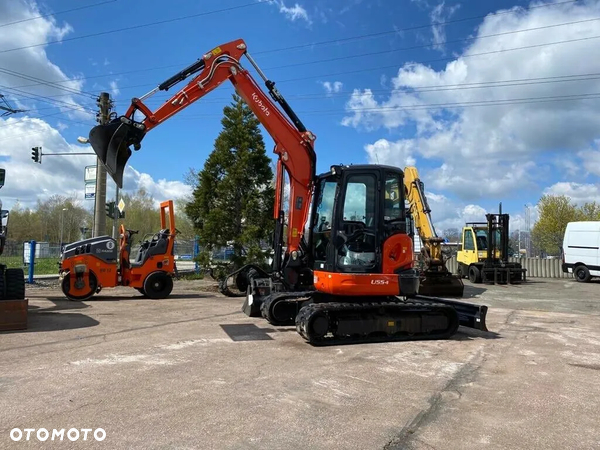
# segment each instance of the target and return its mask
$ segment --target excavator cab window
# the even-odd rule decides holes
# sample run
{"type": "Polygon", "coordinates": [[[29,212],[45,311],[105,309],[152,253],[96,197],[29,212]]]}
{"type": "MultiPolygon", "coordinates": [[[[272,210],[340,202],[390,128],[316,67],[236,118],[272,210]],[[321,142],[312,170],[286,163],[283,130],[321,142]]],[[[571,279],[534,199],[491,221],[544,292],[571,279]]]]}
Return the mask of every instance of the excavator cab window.
{"type": "Polygon", "coordinates": [[[404,216],[403,212],[404,206],[401,202],[402,198],[399,188],[402,184],[399,175],[395,173],[389,173],[386,175],[385,188],[384,211],[384,222],[386,223],[399,220],[403,220],[404,216]]]}
{"type": "Polygon", "coordinates": [[[316,219],[314,223],[312,243],[313,241],[313,254],[317,267],[321,264],[325,264],[327,257],[327,248],[331,241],[331,233],[333,220],[335,195],[338,181],[332,180],[321,183],[317,199],[315,212],[316,214],[316,219]]]}
{"type": "Polygon", "coordinates": [[[337,264],[344,272],[355,266],[358,268],[375,267],[377,262],[376,258],[377,204],[377,177],[373,174],[351,174],[346,178],[342,218],[338,234],[345,240],[337,249],[337,264]]]}

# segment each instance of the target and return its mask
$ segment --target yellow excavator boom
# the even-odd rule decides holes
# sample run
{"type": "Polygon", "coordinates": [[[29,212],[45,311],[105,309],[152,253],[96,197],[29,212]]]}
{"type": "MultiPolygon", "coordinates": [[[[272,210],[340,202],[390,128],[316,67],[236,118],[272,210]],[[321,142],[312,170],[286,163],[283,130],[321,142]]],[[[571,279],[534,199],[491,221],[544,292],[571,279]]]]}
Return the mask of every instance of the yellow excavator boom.
{"type": "Polygon", "coordinates": [[[404,170],[404,179],[406,198],[410,206],[410,213],[417,233],[421,242],[421,248],[420,259],[423,266],[421,270],[421,285],[419,293],[423,295],[442,296],[463,296],[464,290],[464,285],[461,279],[450,272],[446,266],[442,251],[443,238],[437,236],[431,217],[431,210],[428,204],[424,189],[424,185],[420,178],[416,167],[408,166],[404,170]]]}

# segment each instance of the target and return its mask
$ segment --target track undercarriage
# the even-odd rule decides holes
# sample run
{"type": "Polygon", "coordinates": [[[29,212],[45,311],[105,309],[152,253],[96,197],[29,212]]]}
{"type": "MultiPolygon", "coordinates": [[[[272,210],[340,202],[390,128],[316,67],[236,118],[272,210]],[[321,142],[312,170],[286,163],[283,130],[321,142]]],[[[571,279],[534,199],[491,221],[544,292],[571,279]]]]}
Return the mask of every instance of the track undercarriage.
{"type": "MultiPolygon", "coordinates": [[[[421,295],[405,298],[393,296],[375,297],[334,296],[312,290],[298,291],[287,291],[278,283],[270,279],[255,278],[250,280],[244,305],[242,309],[249,317],[262,317],[275,326],[295,326],[298,333],[310,344],[316,346],[396,341],[447,339],[453,336],[461,325],[467,327],[487,331],[486,322],[487,306],[421,295]]],[[[228,296],[233,291],[223,289],[224,283],[221,292],[228,296]]]]}

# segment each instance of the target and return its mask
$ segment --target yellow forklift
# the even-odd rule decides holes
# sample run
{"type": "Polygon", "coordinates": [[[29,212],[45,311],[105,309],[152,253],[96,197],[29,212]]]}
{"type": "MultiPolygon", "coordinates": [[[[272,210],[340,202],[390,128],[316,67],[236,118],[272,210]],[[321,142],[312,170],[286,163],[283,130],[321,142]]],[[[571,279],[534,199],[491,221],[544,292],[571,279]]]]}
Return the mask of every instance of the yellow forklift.
{"type": "Polygon", "coordinates": [[[502,205],[500,203],[499,214],[486,214],[487,222],[472,222],[463,227],[461,241],[457,255],[457,275],[461,278],[467,277],[473,283],[514,284],[526,281],[526,271],[519,262],[509,262],[509,214],[502,214],[502,205]]]}

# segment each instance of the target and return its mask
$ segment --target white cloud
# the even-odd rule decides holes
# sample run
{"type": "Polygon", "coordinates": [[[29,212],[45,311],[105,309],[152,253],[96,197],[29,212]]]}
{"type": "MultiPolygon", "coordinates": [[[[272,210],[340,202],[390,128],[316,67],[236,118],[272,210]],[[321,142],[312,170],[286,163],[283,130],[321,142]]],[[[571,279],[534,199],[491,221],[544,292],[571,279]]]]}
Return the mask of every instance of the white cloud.
{"type": "MultiPolygon", "coordinates": [[[[582,162],[584,168],[588,173],[596,176],[600,176],[600,139],[596,139],[592,145],[588,149],[580,151],[578,155],[582,162]]],[[[580,173],[581,169],[577,166],[577,172],[580,173]]],[[[569,166],[570,170],[574,170],[575,169],[569,166]]],[[[561,161],[557,162],[561,164],[561,161]]]]}
{"type": "Polygon", "coordinates": [[[544,193],[550,195],[565,195],[571,198],[574,203],[581,205],[587,202],[596,202],[600,203],[600,185],[596,184],[590,184],[571,182],[559,182],[545,189],[544,193]]]}
{"type": "Polygon", "coordinates": [[[441,3],[434,7],[430,13],[430,18],[432,25],[433,43],[432,47],[445,53],[445,49],[446,35],[444,22],[445,22],[460,8],[459,4],[447,7],[445,5],[445,1],[442,1],[441,3]]]}
{"type": "Polygon", "coordinates": [[[292,6],[286,6],[283,0],[261,0],[275,5],[279,8],[279,12],[281,12],[288,19],[292,21],[301,20],[306,21],[309,25],[313,23],[309,16],[307,11],[304,7],[297,3],[292,6]]]}
{"type": "MultiPolygon", "coordinates": [[[[60,132],[41,119],[26,117],[18,119],[11,117],[7,119],[0,119],[0,156],[2,160],[2,167],[6,169],[6,182],[0,193],[4,208],[9,210],[17,200],[25,207],[34,207],[38,199],[43,200],[53,195],[75,196],[91,209],[93,201],[84,201],[84,185],[83,178],[85,166],[96,164],[96,155],[51,156],[50,153],[74,153],[93,152],[89,146],[83,146],[67,142],[60,132]],[[31,147],[42,146],[42,152],[47,154],[42,157],[42,164],[36,164],[31,159],[31,147]]],[[[183,197],[191,193],[191,187],[179,181],[172,181],[164,179],[155,180],[148,174],[139,172],[129,165],[125,172],[124,191],[132,193],[142,186],[155,198],[156,202],[183,197]]],[[[108,176],[108,190],[114,189],[114,185],[108,176]]]]}
{"type": "MultiPolygon", "coordinates": [[[[3,93],[8,96],[19,100],[33,110],[37,101],[47,107],[48,103],[41,101],[40,95],[50,97],[57,102],[61,102],[61,110],[78,119],[84,118],[88,119],[93,118],[93,114],[80,110],[85,97],[76,94],[82,90],[83,81],[73,81],[61,82],[69,79],[64,72],[56,65],[49,60],[43,46],[37,46],[16,51],[0,53],[0,67],[8,70],[0,72],[0,85],[8,87],[3,93]],[[69,92],[59,88],[55,85],[39,84],[37,80],[60,82],[58,85],[71,91],[69,92]]],[[[67,24],[60,26],[52,16],[3,27],[0,36],[0,49],[7,49],[24,47],[52,40],[60,40],[73,31],[72,27],[67,24]]],[[[0,1],[0,16],[3,22],[11,22],[39,16],[40,11],[34,2],[0,1]]]]}
{"type": "Polygon", "coordinates": [[[364,147],[368,155],[369,163],[374,164],[386,164],[400,167],[409,166],[415,166],[416,160],[413,156],[414,149],[404,141],[392,142],[385,139],[380,139],[373,144],[369,144],[364,147]]]}
{"type": "Polygon", "coordinates": [[[327,95],[330,96],[331,94],[338,93],[342,90],[343,84],[341,81],[334,81],[332,82],[328,81],[324,81],[326,82],[319,82],[323,87],[325,90],[327,95]]]}
{"type": "Polygon", "coordinates": [[[428,192],[425,186],[427,200],[431,210],[431,216],[434,227],[438,235],[442,235],[443,231],[451,228],[455,228],[461,230],[467,222],[481,222],[486,220],[485,214],[488,212],[485,208],[475,204],[467,204],[455,202],[443,195],[432,192],[428,192]]]}
{"type": "Polygon", "coordinates": [[[155,180],[150,174],[138,172],[135,168],[128,166],[124,175],[124,189],[132,192],[142,188],[155,199],[155,203],[157,207],[161,201],[189,197],[192,193],[192,187],[180,181],[163,179],[155,180]]]}
{"type": "Polygon", "coordinates": [[[600,128],[600,104],[595,100],[570,98],[564,101],[528,103],[515,103],[513,99],[523,99],[553,96],[569,96],[600,92],[600,78],[566,82],[548,82],[548,77],[600,72],[600,59],[589,56],[591,49],[597,48],[598,41],[592,40],[477,56],[469,56],[501,50],[598,35],[598,22],[592,21],[525,32],[514,31],[596,18],[600,16],[600,0],[588,1],[527,10],[517,7],[504,14],[489,14],[473,33],[476,39],[440,71],[418,63],[406,63],[392,80],[394,91],[378,99],[370,89],[356,90],[346,104],[347,115],[342,121],[343,125],[372,131],[381,128],[393,133],[404,132],[403,127],[414,127],[416,132],[412,138],[395,142],[401,158],[407,148],[420,159],[429,159],[437,168],[424,175],[425,182],[435,189],[446,189],[468,201],[476,201],[483,196],[522,192],[523,188],[536,188],[537,192],[555,180],[548,181],[549,170],[542,161],[567,159],[586,169],[589,174],[597,174],[600,169],[597,151],[589,149],[600,128]],[[522,82],[510,86],[494,87],[484,83],[509,80],[529,80],[546,77],[545,82],[522,82]],[[464,104],[478,102],[484,106],[468,107],[464,104]],[[499,33],[510,33],[494,37],[482,37],[499,33]],[[493,106],[488,102],[505,102],[493,106]]]}
{"type": "Polygon", "coordinates": [[[113,95],[114,96],[118,95],[120,92],[118,85],[116,80],[114,80],[110,82],[110,88],[113,95]]]}

